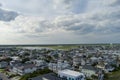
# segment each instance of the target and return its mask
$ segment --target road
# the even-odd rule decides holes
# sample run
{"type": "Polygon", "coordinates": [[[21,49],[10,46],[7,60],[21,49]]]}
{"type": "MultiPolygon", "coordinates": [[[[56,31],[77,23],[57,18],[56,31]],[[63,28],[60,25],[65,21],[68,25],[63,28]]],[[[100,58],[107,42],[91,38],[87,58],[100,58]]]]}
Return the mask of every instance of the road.
{"type": "Polygon", "coordinates": [[[2,73],[0,73],[0,77],[4,80],[9,80],[6,75],[5,75],[2,73]]]}

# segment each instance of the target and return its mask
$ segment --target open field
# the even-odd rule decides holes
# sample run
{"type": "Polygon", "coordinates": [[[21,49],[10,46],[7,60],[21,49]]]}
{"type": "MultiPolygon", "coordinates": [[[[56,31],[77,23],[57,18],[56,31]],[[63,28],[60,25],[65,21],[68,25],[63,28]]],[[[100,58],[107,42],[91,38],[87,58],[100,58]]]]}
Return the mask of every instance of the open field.
{"type": "MultiPolygon", "coordinates": [[[[37,45],[36,44],[30,45],[0,45],[0,47],[6,47],[10,48],[8,47],[12,48],[10,47],[19,48],[27,48],[38,49],[45,48],[58,49],[68,50],[69,49],[78,48],[80,46],[108,46],[112,45],[110,43],[108,44],[51,44],[37,45]]],[[[116,43],[117,44],[112,44],[114,46],[117,46],[115,45],[120,46],[119,42],[118,44],[116,43]]]]}
{"type": "Polygon", "coordinates": [[[108,74],[108,79],[104,79],[107,80],[120,80],[120,71],[115,71],[117,72],[112,72],[108,74]]]}
{"type": "Polygon", "coordinates": [[[75,48],[78,48],[78,46],[47,46],[47,48],[58,49],[67,50],[75,48]]]}
{"type": "Polygon", "coordinates": [[[63,50],[67,50],[75,48],[78,48],[78,46],[39,46],[37,47],[17,47],[17,48],[30,49],[40,49],[44,48],[48,49],[46,48],[50,49],[54,49],[54,50],[58,49],[63,50]]]}
{"type": "MultiPolygon", "coordinates": [[[[97,46],[99,45],[108,46],[111,44],[109,43],[98,43],[96,44],[24,44],[10,45],[0,45],[0,47],[27,47],[27,46],[31,47],[29,46],[34,47],[41,47],[54,46],[79,46],[83,45],[90,46],[90,45],[97,46]]],[[[120,45],[120,43],[114,43],[111,45],[120,45]]]]}

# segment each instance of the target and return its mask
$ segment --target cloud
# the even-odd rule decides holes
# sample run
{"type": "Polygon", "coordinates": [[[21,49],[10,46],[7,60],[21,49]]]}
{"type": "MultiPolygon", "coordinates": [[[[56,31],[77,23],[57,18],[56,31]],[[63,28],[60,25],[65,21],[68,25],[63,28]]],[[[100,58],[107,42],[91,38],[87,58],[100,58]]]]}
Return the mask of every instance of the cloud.
{"type": "Polygon", "coordinates": [[[112,4],[109,5],[111,6],[120,6],[120,0],[114,0],[112,4]]]}
{"type": "Polygon", "coordinates": [[[0,7],[2,7],[2,4],[0,2],[0,7]]]}
{"type": "MultiPolygon", "coordinates": [[[[100,42],[119,42],[120,30],[120,8],[116,2],[118,0],[113,0],[110,2],[109,0],[104,0],[100,1],[92,0],[89,1],[85,0],[53,0],[49,2],[49,0],[23,0],[14,0],[16,4],[14,5],[7,3],[7,8],[8,6],[10,7],[19,11],[23,12],[23,14],[19,14],[19,15],[11,19],[11,15],[10,13],[7,17],[2,19],[7,19],[10,17],[11,20],[5,21],[0,21],[0,26],[4,26],[0,28],[0,30],[2,34],[0,34],[0,36],[5,37],[2,41],[7,40],[13,41],[16,43],[20,42],[23,43],[82,43],[89,42],[87,43],[100,42]],[[24,15],[24,13],[32,13],[32,15],[24,15]],[[23,3],[23,5],[24,9],[21,8],[21,3],[23,3]],[[36,12],[39,16],[35,16],[36,12]],[[8,37],[9,34],[12,37],[8,37]],[[108,3],[105,2],[109,1],[108,3]],[[32,6],[30,5],[35,4],[32,6]],[[12,7],[17,6],[14,8],[12,7]]],[[[7,11],[7,13],[9,12],[11,11],[7,11]]],[[[9,2],[8,0],[5,1],[9,2]]]]}
{"type": "Polygon", "coordinates": [[[67,32],[73,32],[74,34],[85,35],[90,34],[88,33],[101,34],[106,34],[119,33],[120,31],[119,26],[120,22],[119,15],[120,10],[112,10],[114,11],[109,11],[102,13],[91,13],[90,15],[86,14],[80,15],[81,14],[75,15],[77,14],[67,15],[59,16],[51,20],[47,20],[46,18],[38,17],[33,17],[21,15],[15,18],[15,20],[10,22],[4,25],[10,26],[12,27],[14,32],[21,33],[25,33],[26,35],[26,33],[31,35],[32,34],[39,34],[37,35],[43,34],[41,35],[51,34],[55,31],[56,32],[58,30],[63,30],[67,32]]]}
{"type": "Polygon", "coordinates": [[[5,8],[19,12],[25,14],[31,15],[35,15],[39,16],[38,15],[45,16],[49,17],[47,16],[61,15],[66,14],[79,13],[84,12],[86,8],[87,4],[88,1],[86,0],[13,0],[12,2],[9,0],[1,0],[1,4],[2,3],[4,8],[5,8]]]}
{"type": "Polygon", "coordinates": [[[11,11],[0,9],[0,20],[3,21],[10,21],[15,19],[18,15],[18,13],[11,11]]]}

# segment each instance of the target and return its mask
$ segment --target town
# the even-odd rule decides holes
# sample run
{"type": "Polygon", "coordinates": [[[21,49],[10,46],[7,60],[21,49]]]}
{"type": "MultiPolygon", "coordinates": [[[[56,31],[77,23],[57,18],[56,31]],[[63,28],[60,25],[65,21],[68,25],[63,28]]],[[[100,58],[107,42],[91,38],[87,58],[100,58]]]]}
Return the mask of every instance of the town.
{"type": "MultiPolygon", "coordinates": [[[[66,49],[57,49],[45,47],[4,47],[0,47],[0,78],[4,80],[111,80],[109,79],[107,74],[108,74],[115,71],[119,71],[120,67],[120,45],[115,45],[111,44],[109,45],[77,45],[77,47],[66,49]]],[[[63,47],[61,46],[55,46],[58,47],[63,47]]]]}

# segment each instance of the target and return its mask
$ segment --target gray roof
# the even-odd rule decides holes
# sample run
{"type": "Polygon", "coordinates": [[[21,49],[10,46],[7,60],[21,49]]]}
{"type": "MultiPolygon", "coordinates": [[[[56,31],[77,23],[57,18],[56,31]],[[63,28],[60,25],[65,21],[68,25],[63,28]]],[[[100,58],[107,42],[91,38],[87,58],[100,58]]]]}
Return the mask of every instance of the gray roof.
{"type": "Polygon", "coordinates": [[[58,77],[56,77],[58,76],[53,73],[50,73],[40,76],[28,79],[31,80],[44,80],[44,78],[48,80],[62,80],[58,77]]]}
{"type": "Polygon", "coordinates": [[[17,66],[17,68],[22,69],[20,70],[31,68],[36,67],[35,64],[24,64],[20,66],[17,66]]]}
{"type": "Polygon", "coordinates": [[[94,67],[90,65],[85,65],[81,67],[83,68],[81,69],[84,69],[96,71],[101,70],[98,68],[94,67]]]}
{"type": "Polygon", "coordinates": [[[3,61],[1,62],[0,63],[1,64],[9,64],[7,62],[3,61]]]}

